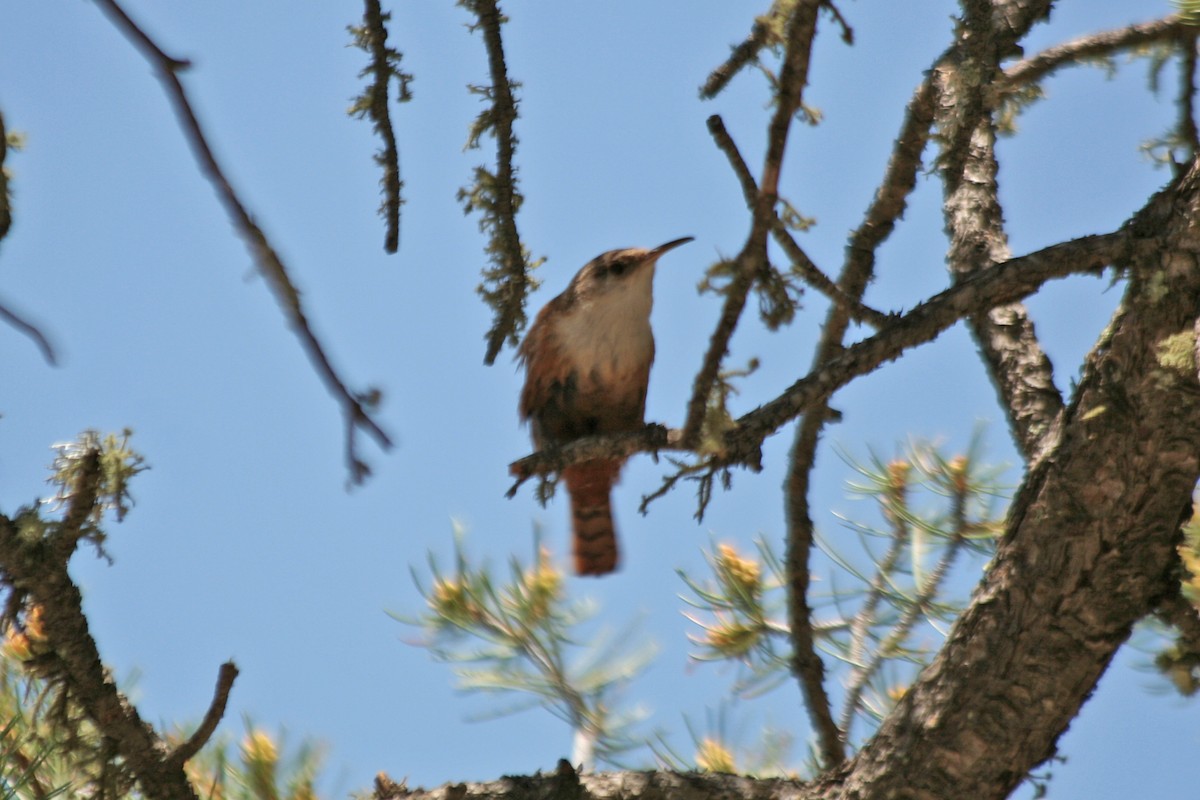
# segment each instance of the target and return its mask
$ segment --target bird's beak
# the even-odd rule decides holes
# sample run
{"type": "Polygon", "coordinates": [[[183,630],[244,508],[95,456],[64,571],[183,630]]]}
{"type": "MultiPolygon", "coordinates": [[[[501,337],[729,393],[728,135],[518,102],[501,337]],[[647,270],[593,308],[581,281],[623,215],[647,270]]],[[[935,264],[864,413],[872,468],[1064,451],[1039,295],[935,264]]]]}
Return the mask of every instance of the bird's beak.
{"type": "Polygon", "coordinates": [[[694,237],[689,236],[670,241],[657,247],[652,249],[649,254],[652,260],[656,260],[665,253],[679,246],[694,240],[694,237]]]}

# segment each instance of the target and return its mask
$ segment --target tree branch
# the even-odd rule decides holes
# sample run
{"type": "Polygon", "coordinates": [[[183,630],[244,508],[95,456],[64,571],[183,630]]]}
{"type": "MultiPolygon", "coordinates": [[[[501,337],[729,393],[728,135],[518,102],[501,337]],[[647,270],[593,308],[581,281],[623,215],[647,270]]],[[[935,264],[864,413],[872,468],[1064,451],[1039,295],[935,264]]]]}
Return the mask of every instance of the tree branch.
{"type": "MultiPolygon", "coordinates": [[[[761,50],[769,44],[770,38],[768,24],[762,19],[756,19],[747,38],[733,49],[728,59],[712,71],[699,91],[701,99],[712,99],[724,89],[736,74],[755,60],[761,50]]],[[[774,7],[768,15],[775,13],[774,7]]]]}
{"type": "Polygon", "coordinates": [[[962,318],[1023,298],[1034,292],[1047,281],[1073,274],[1097,274],[1117,259],[1126,237],[1123,229],[1119,232],[1084,237],[1055,245],[990,267],[961,281],[917,306],[871,337],[856,343],[793,384],[780,396],[743,416],[725,438],[729,450],[722,460],[729,464],[751,459],[764,438],[858,376],[869,373],[883,363],[896,358],[911,347],[931,341],[962,318]]]}
{"type": "MultiPolygon", "coordinates": [[[[808,283],[836,304],[843,306],[851,318],[879,329],[888,321],[887,315],[865,305],[857,299],[846,294],[815,264],[790,233],[778,213],[773,210],[771,231],[776,241],[788,256],[792,264],[808,283]]],[[[719,115],[713,115],[708,118],[707,126],[719,149],[726,155],[743,191],[748,206],[752,212],[759,194],[755,180],[719,115]]]]}
{"type": "MultiPolygon", "coordinates": [[[[1050,280],[1073,274],[1097,274],[1117,260],[1126,241],[1126,230],[1090,236],[1065,242],[995,265],[956,284],[920,304],[872,336],[849,347],[791,385],[783,394],[738,419],[724,437],[725,451],[710,457],[713,468],[735,464],[753,465],[763,440],[800,414],[811,414],[825,399],[857,377],[868,374],[886,362],[898,358],[905,350],[931,341],[963,318],[1029,295],[1050,280]]],[[[671,431],[660,425],[651,425],[639,432],[581,438],[559,448],[536,452],[510,464],[509,473],[521,479],[508,494],[513,496],[517,487],[532,476],[554,473],[568,465],[592,458],[626,458],[635,453],[690,449],[681,431],[671,431]]]]}
{"type": "Polygon", "coordinates": [[[1055,753],[1056,743],[1137,621],[1178,588],[1175,547],[1179,525],[1191,512],[1191,494],[1200,475],[1200,385],[1194,368],[1163,360],[1160,342],[1196,327],[1200,297],[1200,241],[1193,223],[1200,211],[1200,170],[1195,163],[1182,183],[1157,195],[1126,227],[1131,236],[1122,258],[1132,275],[1110,337],[1089,356],[1076,396],[1064,413],[1064,431],[1051,453],[1029,472],[1010,509],[1003,540],[969,608],[957,619],[941,652],[908,690],[870,743],[850,762],[841,795],[1006,797],[1033,767],[1055,753]]]}
{"type": "Polygon", "coordinates": [[[170,754],[169,759],[181,766],[197,754],[210,739],[224,715],[229,695],[239,672],[238,668],[231,660],[221,665],[219,672],[213,699],[201,723],[193,734],[170,754]]]}
{"type": "MultiPolygon", "coordinates": [[[[991,14],[970,15],[963,24],[973,29],[970,36],[960,37],[959,60],[942,62],[934,71],[934,85],[938,94],[935,117],[943,146],[938,161],[944,188],[944,215],[950,243],[947,261],[956,280],[1011,257],[998,196],[997,176],[999,167],[995,153],[994,107],[984,88],[991,82],[976,76],[1000,74],[999,62],[1025,26],[1014,30],[991,14]],[[970,64],[970,68],[962,68],[958,61],[970,64]]],[[[1034,459],[1064,402],[1054,383],[1052,365],[1043,351],[1023,305],[1014,303],[996,307],[969,320],[970,328],[978,344],[1019,448],[1027,460],[1034,459]]],[[[1032,14],[1024,19],[1031,24],[1032,14]]]]}
{"type": "Polygon", "coordinates": [[[482,210],[481,229],[491,233],[487,250],[495,268],[485,271],[485,284],[478,290],[494,308],[496,316],[487,336],[485,364],[492,365],[506,341],[513,341],[525,323],[525,305],[529,293],[536,285],[529,273],[536,266],[530,264],[516,225],[516,214],[523,199],[516,189],[516,171],[513,165],[517,141],[512,127],[518,115],[513,83],[508,77],[501,31],[505,18],[498,8],[498,0],[459,0],[477,19],[471,30],[481,30],[487,53],[491,83],[488,88],[471,88],[491,100],[490,108],[481,113],[470,134],[468,146],[474,148],[485,131],[491,131],[497,146],[496,171],[492,174],[482,167],[476,168],[476,185],[473,190],[460,190],[458,199],[466,201],[466,211],[482,210]]]}
{"type": "MultiPolygon", "coordinates": [[[[82,597],[67,568],[71,552],[62,552],[57,541],[25,536],[9,518],[0,516],[0,568],[8,581],[33,606],[39,607],[46,653],[38,659],[39,670],[53,683],[60,683],[69,700],[78,704],[99,734],[112,745],[131,775],[137,780],[145,796],[154,800],[186,800],[197,797],[185,774],[182,759],[173,759],[164,740],[141,718],[137,710],[118,689],[103,666],[82,609],[82,597]]],[[[69,509],[61,528],[68,530],[76,509],[69,509]]],[[[83,507],[86,492],[77,494],[83,507]]]]}
{"type": "Polygon", "coordinates": [[[692,447],[699,441],[709,395],[738,322],[755,277],[767,261],[766,241],[775,213],[780,175],[791,123],[802,102],[803,90],[807,84],[808,68],[821,0],[799,0],[791,10],[786,29],[786,46],[778,84],[776,108],[768,129],[768,139],[759,191],[754,203],[751,230],[736,263],[733,281],[724,289],[725,303],[701,367],[696,376],[683,430],[684,442],[692,447]]]}
{"type": "Polygon", "coordinates": [[[97,5],[150,62],[172,105],[179,123],[204,175],[212,185],[231,220],[246,244],[259,272],[268,284],[308,357],[330,393],[340,404],[348,425],[347,463],[353,483],[361,483],[370,473],[370,467],[357,456],[355,444],[357,431],[366,431],[385,451],[393,446],[391,439],[375,421],[364,402],[364,396],[351,391],[337,372],[312,329],[302,304],[300,294],[282,261],[227,179],[209,144],[177,73],[189,66],[189,62],[169,56],[135,23],[115,0],[95,0],[97,5]]]}
{"type": "Polygon", "coordinates": [[[386,24],[392,16],[382,11],[379,0],[364,0],[364,14],[362,26],[350,26],[357,45],[370,54],[370,64],[360,75],[372,74],[372,82],[351,108],[351,112],[359,116],[366,115],[372,119],[374,129],[382,141],[384,147],[374,158],[383,169],[381,181],[384,199],[379,210],[385,221],[385,252],[397,253],[399,244],[401,193],[403,182],[400,177],[399,153],[388,104],[388,88],[392,79],[396,79],[399,86],[399,102],[405,102],[412,98],[408,86],[413,77],[399,69],[401,53],[387,45],[388,32],[386,24]]]}
{"type": "Polygon", "coordinates": [[[23,318],[5,304],[0,301],[0,318],[12,327],[24,334],[36,344],[46,362],[52,366],[57,366],[57,355],[51,343],[37,326],[23,318]]]}
{"type": "Polygon", "coordinates": [[[1005,69],[1001,80],[993,89],[998,92],[1004,92],[1039,80],[1066,66],[1074,66],[1088,59],[1105,56],[1151,43],[1165,41],[1178,36],[1183,32],[1196,28],[1180,15],[1170,15],[1164,18],[1108,31],[1087,35],[1065,43],[1047,48],[1034,56],[1020,61],[1005,69]]]}

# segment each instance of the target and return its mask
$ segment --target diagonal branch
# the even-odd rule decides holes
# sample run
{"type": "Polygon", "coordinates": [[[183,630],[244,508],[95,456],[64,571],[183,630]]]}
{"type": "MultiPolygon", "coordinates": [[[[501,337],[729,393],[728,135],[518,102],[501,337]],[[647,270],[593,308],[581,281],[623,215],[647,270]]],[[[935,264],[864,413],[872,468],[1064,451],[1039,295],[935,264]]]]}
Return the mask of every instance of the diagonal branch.
{"type": "Polygon", "coordinates": [[[683,430],[684,442],[693,447],[699,440],[709,395],[744,307],[755,277],[767,259],[766,248],[778,195],[779,181],[791,124],[802,103],[821,0],[800,0],[791,11],[786,30],[787,44],[779,77],[775,112],[769,124],[767,148],[758,193],[753,206],[751,231],[736,261],[733,279],[725,289],[725,301],[701,367],[696,376],[683,430]]]}
{"type": "Polygon", "coordinates": [[[1077,65],[1083,61],[1100,57],[1152,43],[1164,41],[1177,37],[1187,31],[1196,31],[1195,26],[1179,15],[1171,15],[1160,19],[1084,36],[1068,42],[1050,47],[1031,57],[1017,62],[1004,70],[1002,79],[994,89],[1001,92],[1042,79],[1064,67],[1077,65]]]}
{"type": "Polygon", "coordinates": [[[984,312],[989,308],[1018,300],[1034,292],[1049,280],[1073,274],[1098,274],[1107,266],[1117,262],[1126,244],[1126,230],[1113,233],[1088,236],[1051,246],[988,268],[967,278],[920,304],[874,335],[850,346],[837,356],[794,383],[778,397],[739,418],[736,427],[725,436],[729,451],[722,460],[726,463],[751,463],[763,439],[855,378],[873,371],[885,362],[896,359],[907,349],[931,341],[963,318],[984,312]]]}
{"type": "MultiPolygon", "coordinates": [[[[826,396],[810,406],[799,424],[790,453],[785,488],[787,531],[786,567],[789,581],[788,607],[795,670],[810,696],[816,696],[823,686],[824,665],[817,652],[811,624],[812,610],[807,599],[814,528],[809,507],[810,484],[820,433],[833,415],[826,396]]],[[[874,271],[875,254],[903,212],[915,184],[933,118],[931,81],[925,80],[910,102],[882,182],[861,226],[851,236],[838,288],[847,297],[860,300],[874,271]]],[[[816,369],[841,353],[851,317],[848,305],[835,303],[829,308],[812,369],[816,369]]],[[[831,764],[841,760],[846,732],[833,720],[831,703],[827,702],[813,718],[821,734],[825,763],[831,764]]]]}
{"type": "Polygon", "coordinates": [[[221,665],[213,699],[201,723],[193,734],[170,754],[170,761],[181,766],[198,753],[210,739],[224,715],[230,692],[239,672],[234,662],[228,661],[221,665]]]}
{"type": "Polygon", "coordinates": [[[53,366],[57,365],[57,355],[51,343],[38,327],[21,316],[4,303],[0,303],[0,318],[10,326],[29,337],[37,346],[46,362],[53,366]]]}
{"type": "MultiPolygon", "coordinates": [[[[796,241],[779,215],[773,209],[771,231],[776,241],[788,256],[792,264],[807,282],[835,303],[844,307],[851,318],[878,328],[886,323],[887,315],[865,305],[859,300],[844,293],[812,260],[796,241]]],[[[707,122],[708,129],[718,147],[727,157],[741,186],[747,203],[752,212],[759,193],[755,180],[719,115],[712,115],[707,122]]]]}
{"type": "Polygon", "coordinates": [[[116,0],[94,0],[125,37],[133,42],[151,64],[173,107],[177,118],[202,172],[212,185],[231,220],[246,244],[260,274],[264,277],[311,362],[330,393],[340,403],[347,425],[347,463],[353,483],[361,483],[370,473],[370,467],[357,456],[355,443],[358,431],[365,431],[385,450],[392,446],[392,440],[375,421],[366,398],[376,393],[358,394],[351,391],[333,366],[323,346],[311,328],[298,291],[282,261],[229,182],[213,152],[178,74],[190,65],[188,61],[169,56],[132,20],[116,0]]]}

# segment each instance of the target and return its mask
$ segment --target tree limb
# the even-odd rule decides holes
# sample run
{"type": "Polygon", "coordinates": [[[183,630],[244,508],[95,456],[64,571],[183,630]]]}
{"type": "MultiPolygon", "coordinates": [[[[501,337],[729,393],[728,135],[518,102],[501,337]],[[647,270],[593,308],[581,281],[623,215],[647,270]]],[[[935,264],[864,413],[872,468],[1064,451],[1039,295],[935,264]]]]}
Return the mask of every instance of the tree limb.
{"type": "Polygon", "coordinates": [[[999,798],[1007,796],[1028,771],[1054,754],[1057,739],[1075,716],[1135,623],[1177,589],[1175,546],[1180,523],[1191,513],[1191,494],[1200,474],[1200,388],[1195,370],[1162,360],[1161,342],[1195,327],[1200,300],[1200,240],[1193,222],[1200,213],[1200,170],[1195,163],[1182,183],[1161,193],[1126,226],[1132,235],[1122,260],[1130,266],[1131,278],[1109,338],[1090,355],[1075,398],[1065,412],[1064,429],[1051,454],[1029,472],[1010,509],[1004,538],[971,604],[954,625],[941,652],[906,692],[875,737],[835,780],[841,797],[944,796],[999,798]]]}
{"type": "Polygon", "coordinates": [[[895,359],[908,348],[931,341],[964,317],[980,313],[991,307],[1020,299],[1034,292],[1047,281],[1073,274],[1097,274],[1118,257],[1126,234],[1119,232],[1084,237],[1055,245],[990,267],[969,277],[920,304],[874,335],[852,345],[793,384],[778,397],[741,417],[725,438],[728,451],[723,461],[733,463],[752,458],[763,439],[855,378],[870,372],[886,361],[895,359]]]}
{"type": "Polygon", "coordinates": [[[791,10],[786,29],[786,46],[778,84],[776,108],[768,127],[768,143],[758,193],[753,208],[751,230],[737,259],[733,281],[724,289],[725,301],[702,364],[696,376],[683,430],[684,442],[693,447],[699,440],[709,395],[737,325],[755,277],[767,259],[766,246],[778,196],[779,181],[789,133],[794,116],[801,107],[821,0],[799,0],[791,10]]]}
{"type": "Polygon", "coordinates": [[[347,423],[347,463],[353,483],[362,483],[370,472],[369,466],[357,456],[355,444],[357,431],[366,431],[385,451],[393,446],[391,439],[375,421],[362,396],[351,391],[333,366],[323,346],[312,329],[301,301],[301,296],[282,261],[229,182],[213,152],[178,74],[189,66],[190,62],[167,55],[128,15],[116,0],[95,0],[97,5],[150,62],[172,105],[179,123],[204,175],[212,185],[231,220],[246,244],[259,272],[267,282],[310,361],[330,393],[340,404],[347,423]]]}
{"type": "Polygon", "coordinates": [[[379,210],[385,221],[385,252],[397,253],[399,244],[401,193],[403,182],[400,177],[399,152],[391,119],[388,100],[391,80],[395,78],[399,86],[398,99],[403,103],[412,98],[408,86],[413,77],[399,69],[401,54],[387,44],[388,33],[386,25],[392,15],[382,11],[379,0],[364,0],[363,25],[350,27],[358,46],[370,55],[370,64],[359,76],[371,74],[372,82],[351,108],[351,113],[369,116],[384,147],[374,158],[383,169],[381,181],[384,198],[379,210]]]}
{"type": "Polygon", "coordinates": [[[995,91],[1003,92],[1015,87],[1035,82],[1066,66],[1075,66],[1086,59],[1101,57],[1147,44],[1169,40],[1188,30],[1195,30],[1195,26],[1179,15],[1170,15],[1164,18],[1108,31],[1087,35],[1068,42],[1045,49],[1036,55],[1013,64],[1003,71],[1002,80],[995,86],[995,91]]]}
{"type": "Polygon", "coordinates": [[[198,753],[210,739],[224,715],[230,692],[240,671],[231,660],[221,665],[219,672],[213,699],[201,723],[193,734],[170,754],[169,759],[181,766],[198,753]]]}

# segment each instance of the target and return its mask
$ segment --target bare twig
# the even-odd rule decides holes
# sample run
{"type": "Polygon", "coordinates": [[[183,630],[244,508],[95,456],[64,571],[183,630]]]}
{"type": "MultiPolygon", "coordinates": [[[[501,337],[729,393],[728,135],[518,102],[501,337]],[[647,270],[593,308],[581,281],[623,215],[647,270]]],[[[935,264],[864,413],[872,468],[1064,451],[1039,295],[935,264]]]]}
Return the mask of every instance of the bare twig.
{"type": "Polygon", "coordinates": [[[828,771],[845,760],[845,735],[833,718],[832,702],[824,686],[825,666],[817,650],[812,610],[807,598],[811,581],[809,563],[813,537],[813,529],[808,500],[811,470],[798,467],[807,445],[798,437],[790,455],[788,472],[785,484],[785,510],[787,522],[787,545],[785,561],[790,640],[792,645],[791,668],[799,683],[810,719],[817,734],[822,763],[828,771]]]}
{"type": "Polygon", "coordinates": [[[700,437],[708,397],[743,309],[755,276],[766,261],[766,240],[774,219],[781,170],[791,123],[802,103],[803,89],[807,85],[808,69],[820,0],[800,0],[791,10],[786,29],[786,46],[779,78],[776,108],[768,128],[768,142],[758,194],[753,210],[751,231],[737,260],[733,279],[725,289],[725,301],[702,365],[696,376],[683,430],[684,443],[694,446],[700,437]]]}
{"type": "Polygon", "coordinates": [[[197,729],[187,740],[176,747],[169,757],[170,761],[181,766],[198,753],[213,735],[224,714],[230,692],[239,672],[236,666],[231,660],[221,665],[219,672],[213,699],[203,719],[197,729]]]}
{"type": "Polygon", "coordinates": [[[57,365],[57,355],[52,345],[39,328],[19,315],[4,303],[0,303],[0,318],[8,324],[34,341],[47,363],[53,366],[57,365]]]}
{"type": "Polygon", "coordinates": [[[755,21],[747,38],[733,49],[728,59],[712,71],[700,89],[700,98],[705,99],[712,99],[724,89],[736,74],[755,60],[760,50],[769,44],[769,27],[761,19],[755,21]]]}
{"type": "MultiPolygon", "coordinates": [[[[789,456],[788,473],[785,484],[788,526],[786,564],[791,583],[788,599],[796,670],[812,694],[823,686],[823,664],[816,652],[807,593],[814,533],[808,500],[810,481],[820,435],[827,422],[833,418],[827,396],[812,401],[798,427],[789,456]]],[[[903,212],[915,182],[932,122],[932,87],[928,78],[918,89],[910,103],[882,182],[861,224],[851,236],[838,288],[849,298],[861,298],[874,271],[875,254],[903,212]]],[[[828,311],[812,369],[816,370],[841,354],[850,316],[847,305],[834,303],[828,311]]],[[[814,724],[821,733],[826,762],[833,760],[844,745],[844,733],[832,719],[832,705],[826,700],[814,717],[814,724]]]]}
{"type": "Polygon", "coordinates": [[[837,7],[831,0],[825,0],[822,6],[829,11],[834,20],[842,30],[841,38],[846,45],[854,45],[854,33],[853,29],[837,7]]]}
{"type": "MultiPolygon", "coordinates": [[[[793,265],[808,283],[835,303],[844,306],[852,319],[869,324],[877,329],[887,322],[888,316],[847,295],[811,259],[799,245],[777,213],[773,211],[772,233],[776,241],[787,254],[793,265]]],[[[747,204],[752,210],[757,200],[758,190],[755,180],[719,115],[713,115],[707,121],[708,129],[718,147],[727,157],[741,185],[747,204]]]]}
{"type": "MultiPolygon", "coordinates": [[[[10,188],[4,163],[7,157],[8,147],[7,134],[3,114],[0,114],[0,240],[3,240],[10,230],[12,220],[10,188]]],[[[5,304],[0,303],[0,318],[35,342],[46,361],[52,365],[57,365],[57,358],[54,349],[44,334],[33,324],[23,318],[5,304]]]]}
{"type": "Polygon", "coordinates": [[[178,120],[204,175],[212,184],[235,227],[243,238],[260,273],[266,280],[306,353],[328,390],[340,404],[348,425],[347,462],[353,483],[360,483],[370,474],[369,466],[356,455],[356,433],[363,430],[385,450],[392,446],[392,440],[375,421],[359,395],[350,390],[334,368],[321,343],[311,328],[298,291],[282,261],[227,179],[209,144],[178,73],[189,65],[188,61],[169,56],[134,22],[115,0],[94,0],[99,7],[150,62],[172,105],[178,120]]]}

